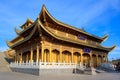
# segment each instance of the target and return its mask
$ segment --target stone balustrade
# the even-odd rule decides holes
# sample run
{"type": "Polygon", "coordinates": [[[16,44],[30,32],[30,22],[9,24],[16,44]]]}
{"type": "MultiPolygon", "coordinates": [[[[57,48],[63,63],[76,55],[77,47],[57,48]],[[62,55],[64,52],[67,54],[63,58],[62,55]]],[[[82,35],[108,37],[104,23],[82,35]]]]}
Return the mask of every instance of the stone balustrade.
{"type": "Polygon", "coordinates": [[[62,63],[57,62],[59,63],[53,62],[35,62],[29,63],[31,62],[26,63],[24,62],[20,63],[16,62],[11,62],[10,65],[11,68],[32,68],[45,69],[64,69],[73,68],[77,68],[84,69],[85,67],[80,64],[72,63],[64,63],[66,62],[62,63]]]}
{"type": "Polygon", "coordinates": [[[53,62],[31,62],[29,61],[28,63],[22,62],[23,63],[14,62],[10,63],[10,67],[12,70],[12,71],[25,73],[37,75],[44,74],[46,74],[51,73],[49,74],[58,73],[72,73],[75,71],[73,70],[80,69],[78,70],[83,70],[86,68],[80,64],[72,63],[67,63],[63,62],[65,63],[61,63],[57,62],[59,63],[53,62]]]}

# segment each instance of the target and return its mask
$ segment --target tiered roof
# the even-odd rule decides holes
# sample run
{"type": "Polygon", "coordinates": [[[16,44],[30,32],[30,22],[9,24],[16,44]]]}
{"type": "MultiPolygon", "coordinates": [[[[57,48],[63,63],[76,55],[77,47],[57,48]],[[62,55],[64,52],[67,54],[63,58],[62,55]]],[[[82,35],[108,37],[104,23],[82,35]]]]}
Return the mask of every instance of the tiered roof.
{"type": "Polygon", "coordinates": [[[39,34],[42,34],[42,31],[40,30],[43,30],[51,36],[57,39],[58,40],[60,40],[72,43],[81,45],[89,47],[98,49],[106,51],[108,51],[108,52],[114,49],[115,47],[115,45],[111,47],[104,47],[100,45],[94,45],[86,43],[84,43],[80,41],[71,39],[66,39],[68,38],[63,37],[52,32],[47,29],[44,24],[43,21],[45,22],[47,18],[48,20],[48,18],[51,20],[55,23],[59,25],[61,25],[68,28],[78,32],[86,35],[93,38],[98,40],[100,43],[107,39],[108,35],[106,35],[103,37],[102,38],[97,36],[92,35],[88,33],[81,29],[76,28],[67,24],[61,22],[57,20],[53,17],[52,17],[44,5],[43,6],[38,18],[33,22],[32,20],[28,19],[27,20],[22,26],[21,25],[22,30],[15,29],[15,30],[18,35],[16,38],[11,41],[10,42],[6,41],[8,46],[11,48],[13,48],[27,41],[33,37],[36,32],[39,32],[39,34]],[[28,31],[30,32],[28,35],[27,33],[25,37],[24,33],[28,31]],[[49,17],[46,18],[46,16],[47,16],[49,17]]]}

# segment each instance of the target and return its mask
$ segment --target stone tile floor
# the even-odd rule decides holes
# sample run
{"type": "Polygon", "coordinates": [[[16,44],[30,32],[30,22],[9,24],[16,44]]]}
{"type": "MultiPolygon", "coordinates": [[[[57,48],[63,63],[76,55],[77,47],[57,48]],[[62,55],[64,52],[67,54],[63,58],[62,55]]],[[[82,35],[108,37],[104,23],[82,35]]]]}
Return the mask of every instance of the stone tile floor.
{"type": "Polygon", "coordinates": [[[0,80],[120,80],[120,73],[109,73],[103,72],[105,73],[99,73],[95,75],[90,75],[76,74],[56,74],[52,75],[54,74],[51,74],[47,75],[49,74],[37,76],[28,74],[13,72],[0,72],[0,80]]]}

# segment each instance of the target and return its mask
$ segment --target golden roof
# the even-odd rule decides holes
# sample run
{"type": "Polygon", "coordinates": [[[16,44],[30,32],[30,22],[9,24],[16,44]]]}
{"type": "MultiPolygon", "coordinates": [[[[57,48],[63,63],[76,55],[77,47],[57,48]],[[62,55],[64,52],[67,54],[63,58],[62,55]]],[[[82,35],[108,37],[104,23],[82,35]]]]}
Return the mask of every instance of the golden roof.
{"type": "Polygon", "coordinates": [[[29,19],[31,18],[28,18],[25,23],[21,26],[20,27],[22,28],[26,26],[26,25],[29,26],[28,24],[30,23],[31,25],[33,22],[33,21],[29,19]]]}
{"type": "Polygon", "coordinates": [[[18,37],[11,41],[10,42],[6,41],[7,45],[11,48],[13,48],[21,44],[26,41],[27,41],[33,37],[36,31],[37,32],[38,30],[39,34],[42,34],[40,30],[41,30],[41,28],[45,31],[50,35],[56,39],[72,43],[81,45],[93,48],[102,50],[109,51],[113,50],[115,47],[116,46],[108,47],[104,47],[100,45],[94,45],[86,43],[81,42],[81,41],[70,39],[68,39],[59,35],[56,34],[48,30],[42,23],[40,19],[40,17],[43,15],[41,15],[44,10],[50,17],[53,21],[60,25],[62,25],[66,27],[70,28],[81,33],[85,34],[94,38],[97,39],[101,40],[101,42],[105,40],[106,38],[107,40],[108,35],[106,35],[102,38],[94,36],[84,31],[71,26],[58,21],[55,19],[50,15],[45,7],[46,6],[43,6],[41,12],[40,11],[40,16],[31,24],[33,25],[31,25],[27,28],[21,31],[20,31],[16,29],[15,28],[16,33],[20,34],[19,35],[25,32],[31,28],[33,28],[30,34],[27,36],[23,38],[16,42],[13,41],[16,40],[18,38],[20,37],[18,37]]]}
{"type": "MultiPolygon", "coordinates": [[[[92,37],[101,41],[101,42],[105,40],[105,38],[106,40],[108,36],[106,36],[106,35],[102,37],[102,38],[88,33],[83,30],[72,26],[64,23],[55,19],[48,11],[45,6],[44,4],[42,7],[42,9],[39,15],[41,15],[38,17],[41,17],[43,13],[44,14],[46,13],[50,18],[52,20],[56,23],[63,26],[71,29],[77,31],[86,35],[92,37]]],[[[43,15],[43,16],[44,16],[45,15],[43,15]]]]}

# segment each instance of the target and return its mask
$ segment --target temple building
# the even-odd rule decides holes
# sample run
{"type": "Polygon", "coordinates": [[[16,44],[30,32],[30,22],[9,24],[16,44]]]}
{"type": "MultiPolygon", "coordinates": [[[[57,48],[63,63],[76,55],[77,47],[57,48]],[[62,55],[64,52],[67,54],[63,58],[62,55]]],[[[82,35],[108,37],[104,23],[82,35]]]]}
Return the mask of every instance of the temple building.
{"type": "MultiPolygon", "coordinates": [[[[44,5],[43,5],[42,9],[39,15],[35,21],[33,21],[28,18],[24,24],[20,26],[21,28],[21,30],[19,30],[15,28],[16,34],[17,32],[17,37],[10,41],[7,40],[6,42],[10,49],[10,50],[14,50],[14,55],[13,57],[15,62],[21,63],[23,62],[27,63],[28,62],[32,63],[33,62],[43,62],[68,63],[73,63],[91,66],[95,67],[100,65],[101,63],[109,61],[108,60],[108,53],[114,49],[115,47],[116,46],[109,47],[105,47],[100,44],[107,39],[108,35],[103,36],[105,37],[100,37],[87,33],[85,30],[76,28],[67,24],[61,22],[55,19],[48,11],[44,5]],[[92,63],[91,65],[89,64],[92,63]]],[[[8,54],[9,56],[9,53],[8,54]]]]}

